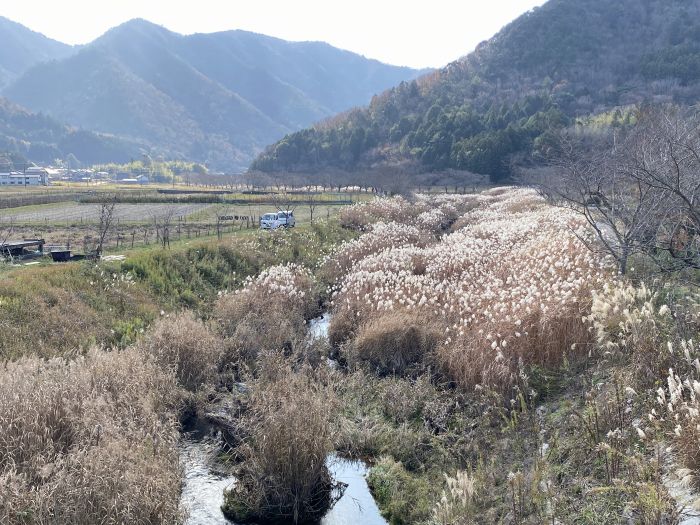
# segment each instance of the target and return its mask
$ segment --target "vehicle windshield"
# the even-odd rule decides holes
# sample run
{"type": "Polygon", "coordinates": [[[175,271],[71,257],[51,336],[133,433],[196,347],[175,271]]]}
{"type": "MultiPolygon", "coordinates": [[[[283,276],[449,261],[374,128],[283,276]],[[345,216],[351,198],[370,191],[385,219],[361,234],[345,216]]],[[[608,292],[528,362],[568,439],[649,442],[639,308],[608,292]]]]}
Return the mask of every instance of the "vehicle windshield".
{"type": "Polygon", "coordinates": [[[273,214],[267,213],[269,214],[264,214],[262,218],[264,220],[274,220],[277,218],[275,214],[273,214]]]}

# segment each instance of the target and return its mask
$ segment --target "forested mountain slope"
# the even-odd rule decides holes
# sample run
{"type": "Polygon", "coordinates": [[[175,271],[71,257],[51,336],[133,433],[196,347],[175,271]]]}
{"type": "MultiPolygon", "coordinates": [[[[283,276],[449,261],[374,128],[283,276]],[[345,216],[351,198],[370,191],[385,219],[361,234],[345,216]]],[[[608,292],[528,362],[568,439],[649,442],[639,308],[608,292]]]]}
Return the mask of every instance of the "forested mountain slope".
{"type": "Polygon", "coordinates": [[[6,18],[0,16],[0,90],[32,66],[42,62],[65,57],[74,51],[72,47],[57,41],[48,38],[6,18]]]}
{"type": "Polygon", "coordinates": [[[403,80],[415,78],[420,72],[411,69],[386,65],[321,43],[307,42],[295,43],[241,31],[183,36],[143,20],[133,20],[115,28],[66,59],[40,64],[25,73],[3,92],[8,98],[34,111],[42,111],[67,124],[126,137],[149,144],[152,155],[195,160],[226,170],[245,167],[264,146],[290,132],[351,107],[368,102],[373,95],[403,80]]]}
{"type": "Polygon", "coordinates": [[[311,128],[289,135],[269,148],[253,163],[252,168],[265,171],[291,170],[296,171],[315,170],[327,166],[351,170],[409,159],[419,165],[421,170],[462,169],[489,175],[497,181],[510,175],[513,163],[530,161],[532,151],[551,129],[568,124],[578,117],[633,104],[672,101],[684,104],[695,104],[700,94],[700,3],[692,0],[554,0],[518,18],[467,56],[414,81],[402,83],[374,98],[368,107],[343,114],[311,128]]]}
{"type": "Polygon", "coordinates": [[[71,154],[84,163],[88,164],[106,162],[110,160],[125,162],[133,158],[139,158],[144,145],[118,137],[68,127],[45,115],[32,113],[0,97],[0,153],[7,154],[16,159],[29,159],[36,162],[51,163],[56,159],[65,159],[71,154]]]}

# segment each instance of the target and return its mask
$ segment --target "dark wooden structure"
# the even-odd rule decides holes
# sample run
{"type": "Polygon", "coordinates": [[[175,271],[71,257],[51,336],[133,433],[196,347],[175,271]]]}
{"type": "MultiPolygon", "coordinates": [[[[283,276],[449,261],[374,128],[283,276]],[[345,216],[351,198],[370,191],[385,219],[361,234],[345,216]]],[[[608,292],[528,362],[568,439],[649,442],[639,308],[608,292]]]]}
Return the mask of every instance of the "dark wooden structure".
{"type": "Polygon", "coordinates": [[[36,253],[43,255],[45,242],[44,239],[25,239],[21,241],[11,241],[0,243],[0,256],[5,257],[21,257],[29,254],[36,253]]]}
{"type": "Polygon", "coordinates": [[[55,249],[50,252],[51,257],[54,262],[66,262],[71,260],[71,250],[67,249],[63,250],[57,250],[55,249]]]}

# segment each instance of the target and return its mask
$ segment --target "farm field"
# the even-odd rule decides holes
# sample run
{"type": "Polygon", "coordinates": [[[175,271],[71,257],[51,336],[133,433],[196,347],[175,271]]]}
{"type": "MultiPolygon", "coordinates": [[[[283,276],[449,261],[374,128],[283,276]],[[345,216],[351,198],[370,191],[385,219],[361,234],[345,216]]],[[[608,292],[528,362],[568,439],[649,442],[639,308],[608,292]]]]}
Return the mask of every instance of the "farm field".
{"type": "MultiPolygon", "coordinates": [[[[175,203],[145,202],[141,203],[119,203],[115,205],[113,223],[107,234],[104,247],[106,251],[117,250],[121,252],[128,249],[151,246],[158,238],[156,223],[170,222],[170,242],[244,234],[257,229],[259,217],[264,213],[276,211],[276,205],[253,202],[241,205],[196,203],[175,203]],[[228,217],[217,226],[217,217],[228,217]]],[[[100,205],[74,202],[53,203],[0,209],[0,234],[9,235],[8,239],[43,238],[50,246],[65,246],[82,247],[84,240],[95,236],[99,222],[100,205]]],[[[320,203],[313,208],[314,221],[333,219],[346,205],[326,205],[320,203]]],[[[311,222],[311,210],[309,206],[290,203],[295,213],[298,228],[307,228],[311,222]]]]}
{"type": "MultiPolygon", "coordinates": [[[[45,223],[55,225],[62,225],[99,222],[100,204],[86,204],[70,202],[40,205],[0,210],[0,220],[11,221],[18,224],[45,223]]],[[[116,204],[113,217],[121,222],[144,223],[169,216],[177,220],[186,219],[193,214],[202,212],[213,205],[209,204],[195,204],[146,203],[142,204],[116,204]]]]}

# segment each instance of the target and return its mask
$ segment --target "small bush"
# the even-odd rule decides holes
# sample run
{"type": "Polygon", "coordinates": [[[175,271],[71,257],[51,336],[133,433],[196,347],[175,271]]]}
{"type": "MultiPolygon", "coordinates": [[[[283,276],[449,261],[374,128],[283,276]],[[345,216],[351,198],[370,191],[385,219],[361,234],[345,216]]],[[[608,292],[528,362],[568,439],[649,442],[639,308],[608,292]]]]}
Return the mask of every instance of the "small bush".
{"type": "Polygon", "coordinates": [[[332,486],[332,480],[326,464],[326,457],[332,450],[332,429],[331,424],[335,404],[328,391],[310,377],[308,370],[295,372],[280,360],[272,359],[263,366],[260,379],[255,382],[249,408],[242,421],[248,437],[239,450],[243,460],[236,474],[238,481],[235,487],[226,493],[223,511],[231,519],[243,522],[254,521],[304,523],[320,518],[329,506],[332,486]]]}
{"type": "Polygon", "coordinates": [[[422,420],[424,410],[429,402],[436,400],[437,394],[435,387],[430,382],[430,378],[427,374],[414,380],[397,378],[388,378],[382,381],[380,393],[384,415],[396,423],[408,423],[422,420]]]}
{"type": "Polygon", "coordinates": [[[192,392],[199,390],[202,386],[211,383],[215,380],[217,371],[223,352],[223,343],[202,321],[198,320],[189,312],[182,313],[163,318],[156,322],[139,346],[145,353],[152,356],[161,367],[173,370],[178,380],[183,387],[192,392]]]}
{"type": "Polygon", "coordinates": [[[388,457],[384,457],[370,470],[367,480],[372,493],[377,501],[383,516],[392,523],[399,524],[408,524],[419,523],[427,521],[431,514],[431,503],[435,497],[435,488],[431,487],[427,480],[408,473],[401,464],[388,457]]]}
{"type": "Polygon", "coordinates": [[[262,264],[257,253],[221,243],[201,243],[186,249],[178,249],[170,251],[156,250],[134,255],[122,264],[123,271],[130,272],[136,280],[148,286],[151,292],[163,302],[174,307],[203,307],[216,298],[217,292],[223,289],[235,289],[245,277],[259,273],[262,264]]]}
{"type": "Polygon", "coordinates": [[[348,346],[348,356],[350,362],[365,362],[380,375],[395,374],[402,375],[430,357],[440,341],[439,335],[434,328],[409,313],[402,312],[384,314],[375,318],[360,327],[355,338],[348,346]]]}

